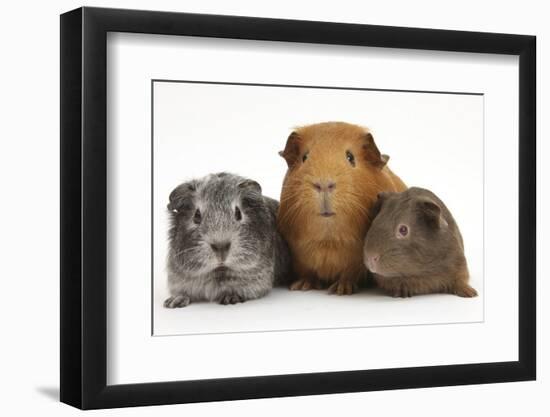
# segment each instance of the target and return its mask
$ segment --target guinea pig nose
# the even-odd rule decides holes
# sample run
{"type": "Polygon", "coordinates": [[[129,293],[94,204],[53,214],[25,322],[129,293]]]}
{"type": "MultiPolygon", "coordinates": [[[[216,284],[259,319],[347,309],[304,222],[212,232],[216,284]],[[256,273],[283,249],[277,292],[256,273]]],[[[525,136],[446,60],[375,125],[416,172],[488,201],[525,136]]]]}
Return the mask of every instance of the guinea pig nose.
{"type": "Polygon", "coordinates": [[[368,263],[372,266],[373,266],[379,261],[380,257],[377,253],[376,255],[372,255],[368,256],[368,263]]]}
{"type": "Polygon", "coordinates": [[[213,251],[225,258],[225,256],[229,250],[231,245],[229,241],[225,241],[227,242],[215,242],[210,244],[211,248],[212,246],[213,251]]]}
{"type": "Polygon", "coordinates": [[[335,189],[336,185],[334,181],[328,180],[324,181],[318,181],[313,183],[313,186],[317,192],[331,192],[335,189]]]}

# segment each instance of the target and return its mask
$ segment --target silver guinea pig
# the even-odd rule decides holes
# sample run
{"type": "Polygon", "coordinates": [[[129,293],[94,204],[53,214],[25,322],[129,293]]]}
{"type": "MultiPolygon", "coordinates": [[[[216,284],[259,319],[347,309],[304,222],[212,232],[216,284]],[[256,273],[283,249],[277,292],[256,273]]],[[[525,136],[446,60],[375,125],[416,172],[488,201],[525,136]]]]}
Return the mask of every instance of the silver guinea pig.
{"type": "Polygon", "coordinates": [[[168,208],[170,219],[168,260],[167,258],[168,285],[171,296],[165,300],[164,306],[168,308],[184,307],[195,301],[211,301],[223,304],[233,304],[265,296],[275,284],[287,282],[290,268],[290,257],[287,245],[276,229],[276,214],[280,203],[263,195],[260,185],[255,181],[227,173],[216,173],[181,184],[170,193],[168,208]]]}

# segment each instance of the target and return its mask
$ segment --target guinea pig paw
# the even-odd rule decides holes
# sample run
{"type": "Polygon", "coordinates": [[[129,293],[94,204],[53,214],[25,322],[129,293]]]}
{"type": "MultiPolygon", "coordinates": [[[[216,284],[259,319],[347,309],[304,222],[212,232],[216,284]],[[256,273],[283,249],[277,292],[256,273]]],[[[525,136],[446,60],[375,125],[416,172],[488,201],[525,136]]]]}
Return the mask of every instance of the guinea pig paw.
{"type": "Polygon", "coordinates": [[[314,281],[310,279],[299,279],[291,284],[289,288],[292,291],[307,291],[313,289],[320,289],[321,285],[317,280],[314,281]]]}
{"type": "Polygon", "coordinates": [[[311,281],[303,279],[298,279],[300,280],[295,281],[290,285],[289,289],[292,291],[306,291],[312,289],[311,281]]]}
{"type": "Polygon", "coordinates": [[[167,308],[180,308],[185,307],[190,304],[191,300],[189,296],[183,295],[176,295],[178,296],[174,296],[167,298],[164,302],[164,307],[167,308]]]}
{"type": "Polygon", "coordinates": [[[344,295],[350,295],[357,291],[357,286],[355,283],[348,281],[338,281],[329,286],[328,291],[329,294],[344,295]]]}
{"type": "Polygon", "coordinates": [[[456,287],[454,293],[458,296],[468,298],[475,297],[478,295],[477,291],[472,287],[467,284],[463,284],[463,285],[456,287]]]}
{"type": "Polygon", "coordinates": [[[413,293],[411,290],[406,287],[402,286],[404,287],[398,287],[393,289],[391,293],[391,296],[395,298],[407,298],[412,297],[413,293]]]}
{"type": "Polygon", "coordinates": [[[233,293],[224,293],[219,296],[216,300],[218,303],[224,305],[241,303],[245,301],[245,298],[241,295],[233,293]]]}

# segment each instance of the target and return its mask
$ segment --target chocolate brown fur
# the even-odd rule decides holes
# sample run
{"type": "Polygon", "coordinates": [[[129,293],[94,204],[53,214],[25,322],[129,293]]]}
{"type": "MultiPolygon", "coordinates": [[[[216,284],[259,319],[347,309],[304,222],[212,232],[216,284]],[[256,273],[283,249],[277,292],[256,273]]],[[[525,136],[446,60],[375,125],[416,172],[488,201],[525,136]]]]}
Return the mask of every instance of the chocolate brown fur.
{"type": "Polygon", "coordinates": [[[362,260],[364,238],[370,223],[369,210],[376,201],[378,193],[382,191],[402,191],[407,187],[387,166],[388,157],[380,153],[370,132],[363,127],[341,122],[327,122],[297,128],[289,137],[284,150],[280,153],[289,166],[283,184],[277,222],[279,230],[288,243],[291,251],[295,281],[290,288],[296,290],[327,288],[329,292],[341,295],[353,293],[359,281],[367,272],[362,260]]]}
{"type": "Polygon", "coordinates": [[[394,297],[408,297],[419,294],[438,293],[449,293],[464,297],[474,297],[478,292],[468,284],[469,275],[461,233],[452,215],[443,202],[432,191],[413,187],[401,193],[381,193],[372,212],[375,217],[365,239],[364,254],[364,263],[372,273],[376,284],[394,297]]]}

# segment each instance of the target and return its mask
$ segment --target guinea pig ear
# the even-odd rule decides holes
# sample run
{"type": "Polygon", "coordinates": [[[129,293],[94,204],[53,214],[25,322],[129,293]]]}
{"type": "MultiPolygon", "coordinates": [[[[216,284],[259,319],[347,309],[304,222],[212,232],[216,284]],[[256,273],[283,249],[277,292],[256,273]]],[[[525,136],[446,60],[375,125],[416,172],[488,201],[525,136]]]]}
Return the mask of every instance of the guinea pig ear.
{"type": "Polygon", "coordinates": [[[416,205],[418,214],[430,227],[438,228],[442,226],[443,219],[441,219],[441,207],[437,203],[432,200],[428,198],[421,198],[416,201],[416,205]]]}
{"type": "Polygon", "coordinates": [[[391,195],[389,194],[393,194],[393,193],[385,191],[381,191],[383,192],[379,192],[377,195],[378,200],[382,201],[386,199],[391,195]]]}
{"type": "Polygon", "coordinates": [[[377,216],[381,209],[383,204],[383,199],[379,198],[378,198],[370,208],[368,214],[368,216],[371,221],[377,216]]]}
{"type": "Polygon", "coordinates": [[[300,146],[300,141],[301,139],[297,132],[293,131],[289,136],[286,143],[284,150],[279,152],[279,155],[285,159],[289,168],[295,164],[299,160],[300,146]]]}
{"type": "Polygon", "coordinates": [[[369,211],[369,218],[372,220],[377,216],[381,209],[384,203],[389,197],[389,196],[394,193],[388,192],[379,192],[377,195],[377,199],[371,207],[369,211]]]}
{"type": "Polygon", "coordinates": [[[367,132],[364,136],[364,142],[362,147],[365,160],[377,168],[382,169],[386,165],[389,160],[389,156],[381,154],[377,146],[371,133],[367,132]]]}
{"type": "Polygon", "coordinates": [[[249,190],[256,193],[261,194],[262,190],[260,184],[254,180],[246,179],[238,184],[239,189],[245,190],[249,190]]]}
{"type": "Polygon", "coordinates": [[[176,213],[183,210],[190,209],[193,207],[193,198],[196,192],[197,184],[193,181],[192,181],[181,184],[177,187],[170,193],[169,200],[167,207],[169,211],[176,213]]]}

